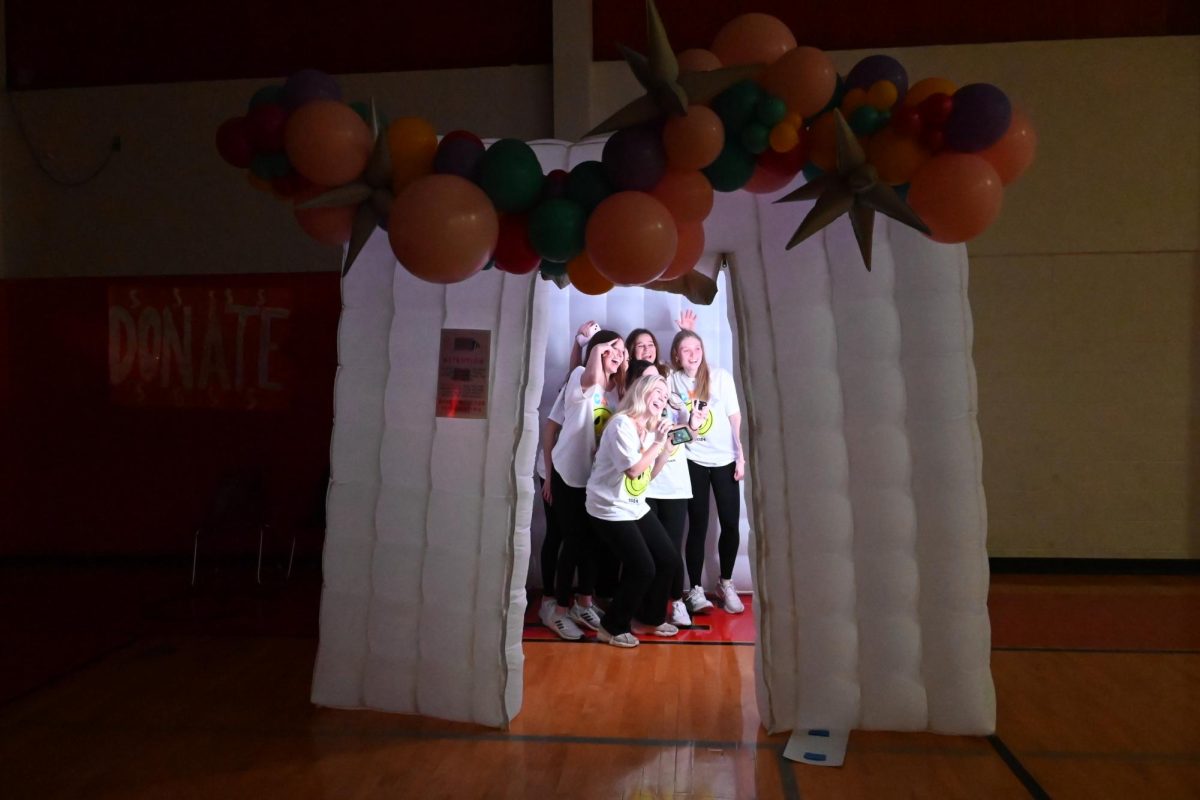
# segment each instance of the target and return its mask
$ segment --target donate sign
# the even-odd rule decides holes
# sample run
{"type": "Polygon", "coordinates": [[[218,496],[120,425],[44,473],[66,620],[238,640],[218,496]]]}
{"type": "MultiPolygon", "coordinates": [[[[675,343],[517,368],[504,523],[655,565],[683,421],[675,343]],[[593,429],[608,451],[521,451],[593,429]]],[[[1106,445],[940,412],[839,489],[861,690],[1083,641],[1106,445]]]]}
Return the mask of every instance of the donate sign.
{"type": "Polygon", "coordinates": [[[284,408],[288,406],[291,365],[281,347],[287,338],[292,299],[288,288],[221,288],[131,284],[108,287],[108,366],[111,400],[118,405],[146,407],[203,408],[250,410],[284,408]]]}

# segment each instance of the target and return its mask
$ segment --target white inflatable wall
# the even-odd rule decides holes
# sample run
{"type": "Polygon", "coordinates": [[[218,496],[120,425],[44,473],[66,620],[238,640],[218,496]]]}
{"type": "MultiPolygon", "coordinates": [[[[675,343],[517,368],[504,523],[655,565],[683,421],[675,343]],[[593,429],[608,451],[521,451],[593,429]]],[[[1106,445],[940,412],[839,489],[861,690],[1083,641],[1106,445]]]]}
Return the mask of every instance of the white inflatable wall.
{"type": "MultiPolygon", "coordinates": [[[[730,254],[729,293],[736,321],[722,365],[738,367],[751,455],[747,493],[754,532],[749,543],[759,624],[759,704],[764,723],[771,732],[799,727],[866,728],[984,734],[994,729],[995,707],[990,671],[984,511],[964,248],[938,246],[898,225],[877,221],[873,273],[865,272],[844,219],[789,253],[783,246],[807,204],[771,206],[765,197],[722,195],[706,225],[709,252],[730,254]]],[[[640,319],[620,317],[639,304],[604,301],[604,314],[577,312],[569,295],[534,277],[487,272],[449,288],[424,284],[396,266],[382,234],[374,237],[344,282],[319,648],[312,697],[319,705],[374,708],[503,726],[521,708],[521,642],[540,404],[548,339],[591,315],[620,330],[640,324],[665,333],[669,319],[643,302],[640,319]],[[437,419],[433,413],[440,328],[482,328],[494,331],[488,420],[437,419]]],[[[546,170],[599,156],[599,143],[535,145],[546,170]]]]}

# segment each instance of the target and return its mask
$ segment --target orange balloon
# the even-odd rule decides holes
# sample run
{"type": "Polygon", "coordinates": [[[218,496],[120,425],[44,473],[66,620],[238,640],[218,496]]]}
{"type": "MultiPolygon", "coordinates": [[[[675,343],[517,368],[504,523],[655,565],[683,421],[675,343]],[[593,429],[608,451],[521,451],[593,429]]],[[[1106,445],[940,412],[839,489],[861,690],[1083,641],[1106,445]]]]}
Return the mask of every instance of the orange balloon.
{"type": "Polygon", "coordinates": [[[872,84],[866,94],[866,103],[879,110],[888,110],[895,104],[898,98],[898,90],[893,82],[886,80],[882,80],[872,84]]]}
{"type": "Polygon", "coordinates": [[[821,169],[827,172],[836,168],[836,122],[832,112],[827,112],[816,119],[809,130],[810,160],[821,169]]]}
{"type": "Polygon", "coordinates": [[[719,156],[724,144],[724,127],[719,117],[711,108],[701,105],[690,105],[685,116],[672,116],[664,123],[662,138],[669,167],[681,170],[696,170],[708,166],[719,156]]]}
{"type": "Polygon", "coordinates": [[[705,236],[702,223],[682,223],[677,226],[678,242],[675,255],[670,264],[658,280],[673,280],[691,271],[696,265],[704,251],[705,243],[705,236]]]}
{"type": "Polygon", "coordinates": [[[792,125],[789,121],[785,120],[774,126],[769,135],[769,143],[772,150],[781,153],[788,152],[798,145],[800,141],[798,128],[792,125]]]}
{"type": "Polygon", "coordinates": [[[714,40],[711,50],[724,66],[733,66],[747,64],[771,64],[798,44],[789,27],[776,17],[761,13],[746,13],[732,19],[719,30],[714,40]]]}
{"type": "Polygon", "coordinates": [[[581,293],[594,296],[603,294],[612,289],[615,285],[597,271],[589,259],[586,252],[582,252],[567,263],[567,272],[573,287],[581,293]]]}
{"type": "Polygon", "coordinates": [[[668,170],[660,181],[650,193],[665,206],[677,222],[702,222],[712,210],[714,196],[712,185],[704,174],[697,170],[686,171],[668,170]]]}
{"type": "Polygon", "coordinates": [[[917,139],[903,137],[890,127],[886,127],[873,136],[867,144],[866,153],[868,160],[878,171],[880,179],[891,185],[897,185],[909,182],[918,168],[931,157],[931,153],[920,145],[917,139]]]}
{"type": "Polygon", "coordinates": [[[789,111],[804,117],[810,117],[821,111],[829,102],[836,88],[837,74],[832,61],[823,51],[812,47],[795,47],[781,57],[764,72],[763,84],[766,91],[782,99],[789,111]]]}
{"type": "Polygon", "coordinates": [[[992,165],[976,154],[944,153],[927,160],[913,175],[906,201],[931,230],[931,238],[938,242],[951,243],[964,242],[982,233],[996,218],[1001,206],[1003,190],[999,177],[992,165]]]}
{"type": "Polygon", "coordinates": [[[318,242],[330,245],[342,245],[350,240],[355,212],[355,206],[341,206],[343,207],[295,209],[294,213],[298,222],[305,233],[318,242]]]}
{"type": "Polygon", "coordinates": [[[714,70],[723,67],[720,59],[710,51],[702,48],[691,48],[676,54],[680,72],[701,72],[714,70]]]}
{"type": "Polygon", "coordinates": [[[432,173],[434,159],[438,145],[437,132],[429,122],[420,117],[402,117],[393,121],[387,128],[387,141],[393,167],[393,192],[398,194],[415,179],[432,173]]]}
{"type": "Polygon", "coordinates": [[[642,285],[654,280],[666,270],[675,256],[678,240],[676,224],[669,211],[659,200],[644,192],[622,191],[609,196],[598,205],[589,218],[585,232],[586,251],[592,263],[600,274],[619,285],[642,285]]]}
{"type": "Polygon", "coordinates": [[[998,142],[977,154],[987,160],[996,170],[1003,185],[1007,186],[1024,172],[1033,161],[1037,145],[1037,136],[1031,122],[1025,113],[1014,107],[1012,111],[1012,120],[1008,130],[998,142]]]}
{"type": "Polygon", "coordinates": [[[332,100],[318,100],[307,103],[293,111],[286,124],[284,140],[286,153],[296,171],[314,183],[325,186],[336,186],[353,181],[361,175],[369,159],[373,143],[371,131],[359,115],[345,103],[332,100]]]}
{"type": "Polygon", "coordinates": [[[388,235],[393,251],[403,267],[420,279],[435,283],[452,283],[464,280],[483,268],[494,250],[499,232],[498,215],[484,191],[465,178],[447,174],[433,174],[414,180],[394,199],[388,221],[388,235]]]}
{"type": "Polygon", "coordinates": [[[901,106],[915,106],[931,95],[941,93],[951,97],[956,92],[958,87],[952,82],[943,78],[934,77],[922,79],[910,87],[902,101],[901,106]]]}

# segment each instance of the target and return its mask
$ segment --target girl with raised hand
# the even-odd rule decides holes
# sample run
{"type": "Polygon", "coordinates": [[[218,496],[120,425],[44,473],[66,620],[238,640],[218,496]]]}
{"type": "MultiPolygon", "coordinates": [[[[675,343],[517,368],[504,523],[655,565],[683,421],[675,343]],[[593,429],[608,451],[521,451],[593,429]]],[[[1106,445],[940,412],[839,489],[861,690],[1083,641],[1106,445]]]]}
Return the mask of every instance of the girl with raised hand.
{"type": "Polygon", "coordinates": [[[561,430],[551,451],[551,497],[553,516],[562,541],[554,576],[556,607],[542,620],[564,639],[577,640],[583,636],[580,625],[596,630],[600,627],[600,615],[593,602],[596,576],[596,559],[585,506],[585,494],[598,441],[619,403],[619,392],[624,383],[625,349],[620,335],[612,331],[600,330],[590,338],[583,355],[584,366],[574,368],[563,388],[563,418],[561,430]],[[573,582],[578,568],[578,586],[573,598],[573,582]]]}
{"type": "Polygon", "coordinates": [[[673,424],[662,416],[667,406],[667,382],[655,372],[648,372],[628,387],[618,412],[604,429],[587,486],[586,509],[595,533],[619,556],[623,570],[612,601],[598,631],[599,640],[626,649],[639,645],[638,635],[675,636],[679,629],[665,619],[671,580],[682,567],[678,549],[674,547],[657,517],[649,511],[645,495],[651,481],[666,466],[670,453],[668,437],[673,424]]]}
{"type": "Polygon", "coordinates": [[[702,588],[702,573],[709,516],[709,495],[710,489],[716,501],[720,530],[718,545],[720,572],[719,594],[727,613],[742,613],[744,607],[731,580],[739,546],[740,495],[737,483],[744,477],[745,463],[740,435],[741,413],[733,377],[727,370],[709,367],[705,359],[703,341],[692,330],[682,330],[675,336],[671,350],[673,372],[670,380],[672,389],[686,400],[693,427],[693,440],[686,445],[692,496],[688,504],[688,533],[685,558],[691,588],[685,601],[692,615],[712,608],[702,588]]]}

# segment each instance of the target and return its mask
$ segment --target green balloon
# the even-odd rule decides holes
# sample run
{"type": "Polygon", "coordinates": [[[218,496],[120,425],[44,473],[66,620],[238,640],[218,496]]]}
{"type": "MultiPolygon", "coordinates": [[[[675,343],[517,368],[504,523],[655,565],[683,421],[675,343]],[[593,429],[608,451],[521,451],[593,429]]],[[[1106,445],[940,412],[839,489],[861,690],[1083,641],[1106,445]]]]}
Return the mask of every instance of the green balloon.
{"type": "Polygon", "coordinates": [[[766,126],[756,122],[752,122],[743,129],[740,135],[741,142],[745,149],[752,154],[757,155],[762,153],[768,148],[770,131],[766,126]]]}
{"type": "Polygon", "coordinates": [[[540,198],[544,179],[540,164],[532,149],[525,142],[514,139],[501,139],[493,144],[484,154],[480,165],[478,183],[492,201],[497,210],[506,213],[525,213],[534,207],[540,198]]]}
{"type": "Polygon", "coordinates": [[[750,180],[755,168],[755,157],[737,141],[727,139],[719,156],[712,164],[702,170],[716,191],[731,192],[739,190],[750,180]]]}
{"type": "Polygon", "coordinates": [[[599,203],[613,193],[613,188],[600,161],[585,161],[575,166],[570,172],[567,180],[566,197],[579,205],[589,215],[599,203]]]}
{"type": "Polygon", "coordinates": [[[273,153],[271,154],[257,154],[251,159],[250,170],[255,176],[265,180],[270,180],[288,175],[292,169],[290,162],[284,153],[273,153]]]}
{"type": "MultiPolygon", "coordinates": [[[[356,101],[349,104],[352,109],[370,126],[371,124],[371,114],[370,105],[364,101],[356,101]]],[[[382,113],[377,111],[380,129],[382,131],[386,130],[388,123],[386,117],[382,113]]]]}
{"type": "Polygon", "coordinates": [[[531,213],[528,226],[529,239],[534,248],[543,258],[556,262],[567,262],[583,250],[587,215],[579,204],[566,198],[555,198],[543,202],[531,213]]]}
{"type": "Polygon", "coordinates": [[[260,105],[273,104],[282,104],[283,90],[283,85],[277,85],[262,87],[253,94],[249,103],[249,109],[252,110],[260,105]]]}
{"type": "Polygon", "coordinates": [[[783,120],[787,112],[786,104],[780,98],[765,93],[756,105],[755,114],[757,121],[769,129],[783,120]]]}
{"type": "Polygon", "coordinates": [[[712,108],[723,121],[728,139],[729,132],[738,132],[752,119],[757,105],[762,96],[762,91],[758,84],[748,79],[736,83],[713,99],[712,108]]]}

